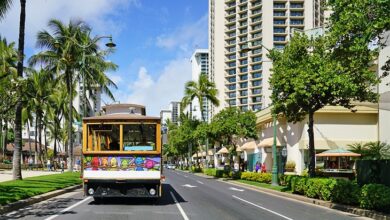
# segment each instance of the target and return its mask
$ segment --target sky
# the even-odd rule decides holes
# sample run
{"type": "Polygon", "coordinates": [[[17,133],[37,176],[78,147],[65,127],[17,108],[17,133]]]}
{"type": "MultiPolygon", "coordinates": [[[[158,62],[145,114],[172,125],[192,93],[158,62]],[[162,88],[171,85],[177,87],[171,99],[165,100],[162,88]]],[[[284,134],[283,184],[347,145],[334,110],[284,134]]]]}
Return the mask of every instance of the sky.
{"type": "MultiPolygon", "coordinates": [[[[25,53],[28,57],[41,50],[35,46],[37,32],[43,30],[48,30],[47,24],[50,19],[55,18],[67,23],[72,19],[81,19],[85,21],[92,27],[94,35],[113,35],[113,40],[117,45],[115,53],[107,58],[119,66],[118,71],[106,73],[117,85],[118,89],[113,89],[115,99],[121,103],[133,103],[146,105],[148,115],[158,116],[161,109],[167,109],[171,101],[179,101],[183,96],[185,82],[191,80],[191,68],[190,57],[196,48],[207,48],[208,42],[208,0],[202,0],[72,0],[27,0],[26,17],[26,34],[25,53]]],[[[14,0],[14,4],[4,20],[0,21],[0,35],[8,40],[17,42],[20,8],[19,1],[14,0]]],[[[108,98],[103,96],[103,105],[114,103],[108,98]]],[[[106,39],[102,39],[102,46],[106,39]]]]}

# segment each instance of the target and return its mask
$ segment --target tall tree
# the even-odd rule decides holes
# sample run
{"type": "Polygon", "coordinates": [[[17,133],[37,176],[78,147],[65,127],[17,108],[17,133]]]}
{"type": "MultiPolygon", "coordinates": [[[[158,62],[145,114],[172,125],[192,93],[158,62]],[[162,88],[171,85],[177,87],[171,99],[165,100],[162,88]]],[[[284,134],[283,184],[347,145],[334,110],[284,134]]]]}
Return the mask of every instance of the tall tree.
{"type": "MultiPolygon", "coordinates": [[[[199,103],[199,109],[200,107],[202,121],[206,122],[206,114],[208,113],[204,108],[204,102],[210,102],[211,105],[219,106],[219,101],[217,97],[218,91],[214,82],[209,81],[207,75],[204,73],[200,73],[198,81],[188,81],[185,85],[185,95],[182,100],[183,109],[189,105],[190,105],[190,112],[191,110],[191,105],[194,99],[197,99],[199,103]]],[[[208,138],[206,138],[206,153],[208,150],[208,138]]],[[[206,165],[208,165],[207,159],[207,152],[206,154],[206,165]]]]}
{"type": "MultiPolygon", "coordinates": [[[[327,105],[339,105],[350,109],[354,107],[350,101],[377,101],[377,95],[371,88],[379,82],[374,72],[370,71],[367,65],[359,65],[361,69],[348,70],[342,65],[342,61],[333,59],[333,50],[329,50],[327,38],[325,37],[310,38],[304,34],[296,34],[282,52],[275,49],[271,51],[269,56],[273,62],[272,74],[270,80],[270,84],[272,91],[271,99],[273,104],[272,108],[273,114],[281,114],[286,117],[288,122],[298,122],[303,120],[308,116],[309,155],[310,159],[309,164],[309,172],[310,176],[315,176],[315,157],[314,134],[313,128],[315,112],[327,105]]],[[[360,61],[354,60],[357,64],[358,65],[360,61]]]]}

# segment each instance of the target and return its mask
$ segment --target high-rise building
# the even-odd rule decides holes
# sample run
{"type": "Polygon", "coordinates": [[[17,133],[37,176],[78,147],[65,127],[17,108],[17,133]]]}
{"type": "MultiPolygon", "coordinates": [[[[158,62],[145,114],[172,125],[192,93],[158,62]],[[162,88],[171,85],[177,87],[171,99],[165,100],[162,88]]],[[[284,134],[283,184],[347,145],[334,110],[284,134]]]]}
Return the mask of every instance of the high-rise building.
{"type": "Polygon", "coordinates": [[[173,100],[170,104],[169,109],[171,112],[171,120],[172,122],[177,124],[179,122],[180,110],[180,102],[174,101],[173,100]]]}
{"type": "MultiPolygon", "coordinates": [[[[212,81],[212,80],[209,73],[209,59],[208,50],[206,49],[196,49],[190,59],[192,68],[192,81],[198,81],[200,74],[205,74],[208,78],[208,80],[212,81]]],[[[210,103],[205,97],[202,102],[203,113],[204,119],[202,118],[202,114],[200,108],[199,100],[196,98],[192,101],[191,105],[192,107],[192,111],[191,113],[192,117],[199,120],[203,120],[207,121],[211,118],[210,103]]],[[[189,111],[190,106],[188,106],[184,109],[183,113],[189,113],[190,109],[189,111]]]]}
{"type": "Polygon", "coordinates": [[[268,50],[272,48],[283,49],[294,30],[303,30],[312,29],[323,25],[324,19],[323,11],[321,5],[321,0],[269,0],[265,1],[259,0],[209,0],[210,12],[209,24],[210,30],[209,42],[210,52],[210,75],[216,84],[219,91],[219,98],[221,102],[221,107],[213,111],[214,114],[225,107],[232,106],[236,106],[245,111],[250,109],[255,111],[260,110],[271,105],[269,85],[270,71],[272,64],[267,56],[268,50]]]}

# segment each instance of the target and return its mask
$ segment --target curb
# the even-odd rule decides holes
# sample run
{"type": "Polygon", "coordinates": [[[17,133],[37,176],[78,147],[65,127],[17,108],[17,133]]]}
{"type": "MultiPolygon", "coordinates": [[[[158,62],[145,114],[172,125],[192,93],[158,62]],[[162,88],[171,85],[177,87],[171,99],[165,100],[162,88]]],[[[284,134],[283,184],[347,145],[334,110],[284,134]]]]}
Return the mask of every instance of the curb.
{"type": "Polygon", "coordinates": [[[268,194],[276,195],[285,198],[287,198],[311,204],[317,205],[328,208],[333,209],[358,215],[375,219],[382,220],[390,220],[390,215],[383,213],[371,210],[363,209],[348,205],[330,202],[317,199],[308,198],[308,197],[295,194],[285,193],[270,189],[257,187],[243,183],[237,182],[233,180],[228,180],[226,181],[220,180],[217,181],[222,181],[233,185],[240,186],[260,192],[268,194]]]}
{"type": "Polygon", "coordinates": [[[71,186],[63,189],[53,191],[39,195],[35,196],[25,199],[17,201],[13,203],[8,204],[4,206],[0,206],[0,214],[4,214],[13,211],[18,210],[27,206],[46,200],[60,195],[69,192],[73,191],[82,187],[81,183],[80,185],[71,186]]]}
{"type": "Polygon", "coordinates": [[[213,179],[233,185],[240,186],[249,189],[279,197],[288,198],[296,201],[303,202],[316,205],[345,212],[358,215],[375,219],[380,220],[390,220],[390,215],[376,211],[363,209],[348,205],[333,203],[332,202],[309,198],[301,195],[287,193],[265,188],[258,187],[243,183],[238,182],[233,180],[229,180],[222,178],[214,178],[201,173],[195,173],[197,176],[209,179],[213,179]]]}

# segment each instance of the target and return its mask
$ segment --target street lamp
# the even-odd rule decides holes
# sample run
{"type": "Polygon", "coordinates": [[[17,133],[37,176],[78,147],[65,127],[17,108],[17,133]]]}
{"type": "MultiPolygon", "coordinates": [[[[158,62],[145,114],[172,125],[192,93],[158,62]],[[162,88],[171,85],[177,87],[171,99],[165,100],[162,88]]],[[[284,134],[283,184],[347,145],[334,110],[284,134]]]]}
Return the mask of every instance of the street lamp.
{"type": "MultiPolygon", "coordinates": [[[[279,185],[278,180],[278,175],[277,158],[277,150],[276,148],[277,142],[276,138],[277,134],[276,123],[277,119],[277,115],[275,114],[273,114],[273,136],[272,155],[273,160],[272,173],[272,185],[279,185]]],[[[252,50],[249,46],[247,47],[242,49],[241,52],[248,52],[252,50]]],[[[262,49],[263,47],[266,51],[270,52],[270,50],[262,44],[261,43],[262,49]]],[[[264,60],[263,62],[265,62],[264,60]]]]}

